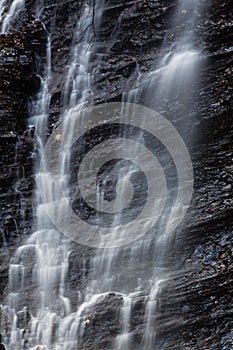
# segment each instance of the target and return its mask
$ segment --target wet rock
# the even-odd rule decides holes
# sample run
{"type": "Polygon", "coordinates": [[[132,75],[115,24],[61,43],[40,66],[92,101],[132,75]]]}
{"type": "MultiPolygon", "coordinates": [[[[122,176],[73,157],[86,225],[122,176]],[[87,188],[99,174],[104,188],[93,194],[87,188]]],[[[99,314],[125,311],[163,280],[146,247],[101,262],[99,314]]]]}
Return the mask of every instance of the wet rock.
{"type": "MultiPolygon", "coordinates": [[[[1,244],[6,244],[12,242],[16,236],[23,234],[25,227],[30,225],[32,210],[32,200],[27,208],[24,205],[23,193],[18,190],[21,181],[32,175],[32,163],[30,159],[30,154],[32,150],[32,145],[28,143],[24,136],[26,132],[27,126],[26,127],[28,113],[27,108],[27,101],[28,97],[27,88],[32,72],[33,61],[31,52],[27,48],[27,42],[25,36],[17,33],[6,36],[0,35],[0,45],[1,49],[0,62],[1,70],[0,74],[1,88],[0,128],[1,132],[0,143],[1,155],[2,155],[0,164],[1,174],[1,187],[0,191],[2,220],[1,230],[2,234],[1,244]]],[[[32,191],[30,191],[30,198],[32,191]]]]}
{"type": "Polygon", "coordinates": [[[82,347],[85,349],[94,349],[93,344],[100,350],[101,349],[112,348],[112,338],[116,336],[119,332],[121,325],[120,326],[119,314],[120,308],[122,304],[122,297],[113,293],[111,293],[101,300],[101,303],[97,304],[94,310],[87,315],[90,320],[90,324],[86,324],[82,347]]]}
{"type": "MultiPolygon", "coordinates": [[[[167,261],[176,276],[159,292],[158,309],[155,327],[158,331],[156,347],[173,350],[204,349],[232,349],[232,273],[233,269],[232,252],[232,177],[233,173],[232,158],[232,45],[231,33],[232,5],[230,0],[220,1],[214,0],[210,3],[200,2],[204,9],[195,30],[196,47],[202,49],[206,56],[205,62],[198,77],[199,81],[196,99],[192,101],[189,113],[183,113],[182,101],[165,101],[160,112],[173,122],[189,147],[193,162],[195,177],[195,186],[192,202],[184,229],[172,251],[168,252],[167,261]]],[[[51,33],[53,78],[50,84],[51,95],[50,108],[50,132],[61,114],[63,108],[62,93],[65,75],[70,56],[70,48],[79,18],[82,1],[46,1],[42,17],[43,23],[34,19],[36,1],[28,0],[26,4],[26,14],[20,18],[11,35],[0,37],[0,89],[1,93],[0,124],[1,133],[0,146],[2,157],[0,161],[0,176],[2,187],[0,193],[3,219],[0,234],[0,243],[9,249],[0,267],[0,280],[1,288],[7,284],[7,270],[10,257],[21,236],[30,232],[32,213],[32,195],[34,180],[32,175],[33,159],[32,155],[34,139],[27,129],[26,121],[28,116],[27,97],[34,97],[40,86],[40,79],[34,75],[36,59],[41,56],[41,74],[46,67],[46,27],[51,33]]],[[[136,86],[138,77],[151,70],[160,59],[162,42],[166,36],[170,42],[182,31],[182,23],[171,28],[171,20],[177,1],[130,1],[106,0],[101,30],[95,37],[96,53],[91,57],[92,69],[97,69],[94,99],[96,103],[121,100],[123,92],[136,86]]],[[[83,323],[87,318],[91,321],[85,328],[83,349],[111,349],[113,339],[120,332],[119,311],[123,301],[115,294],[108,296],[84,317],[83,323]]],[[[69,264],[69,281],[66,295],[71,298],[72,310],[86,297],[82,294],[91,271],[90,258],[94,254],[93,250],[73,243],[69,264]]],[[[146,291],[142,298],[136,301],[133,307],[130,328],[134,349],[141,350],[141,341],[145,332],[145,302],[147,295],[146,291]]],[[[153,253],[148,257],[143,257],[131,275],[135,276],[145,272],[144,266],[152,265],[153,253]]],[[[124,272],[124,262],[118,261],[121,265],[124,272]]]]}

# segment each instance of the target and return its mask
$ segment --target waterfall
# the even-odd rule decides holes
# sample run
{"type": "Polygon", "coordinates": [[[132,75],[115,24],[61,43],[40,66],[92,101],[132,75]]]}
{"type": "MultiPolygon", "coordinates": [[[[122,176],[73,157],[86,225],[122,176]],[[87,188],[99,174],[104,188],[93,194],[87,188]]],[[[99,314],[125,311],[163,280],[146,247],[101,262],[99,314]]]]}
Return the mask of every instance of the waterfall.
{"type": "Polygon", "coordinates": [[[132,300],[130,296],[124,296],[123,303],[120,314],[120,319],[122,326],[121,334],[116,337],[116,344],[115,349],[118,350],[127,350],[131,348],[130,340],[130,336],[128,330],[130,326],[131,312],[131,306],[132,300]]]}
{"type": "Polygon", "coordinates": [[[14,20],[24,8],[25,4],[25,0],[14,0],[11,5],[8,5],[7,0],[1,0],[0,7],[0,24],[2,20],[1,30],[1,34],[6,34],[9,30],[14,20]],[[9,6],[9,8],[8,12],[4,15],[4,12],[7,5],[9,6]]]}
{"type": "Polygon", "coordinates": [[[7,0],[1,0],[0,3],[0,24],[2,21],[3,15],[5,11],[7,4],[7,0]]]}
{"type": "MultiPolygon", "coordinates": [[[[61,118],[54,128],[54,141],[57,154],[52,155],[58,162],[59,173],[54,176],[50,171],[50,166],[44,150],[48,123],[50,97],[50,83],[52,78],[51,55],[51,40],[49,32],[47,39],[47,68],[44,74],[40,74],[41,89],[31,109],[30,127],[35,126],[37,142],[35,152],[41,164],[36,169],[36,230],[24,245],[18,248],[9,268],[9,292],[8,299],[2,310],[3,317],[3,341],[7,349],[54,350],[71,350],[82,349],[82,343],[86,328],[91,321],[90,316],[101,303],[112,293],[120,298],[121,304],[118,320],[121,326],[119,334],[115,337],[112,350],[132,350],[131,314],[136,301],[144,299],[146,305],[144,317],[145,330],[140,349],[145,350],[156,350],[156,316],[159,291],[171,274],[164,260],[172,238],[165,230],[166,214],[159,224],[156,234],[151,233],[127,246],[114,246],[114,242],[123,236],[123,224],[124,217],[122,213],[114,214],[111,219],[111,227],[114,233],[111,239],[112,246],[107,248],[103,241],[90,258],[90,269],[84,289],[84,297],[79,299],[77,290],[77,311],[72,306],[66,289],[71,251],[70,240],[59,232],[46,212],[45,207],[51,208],[58,221],[63,227],[62,218],[67,214],[64,208],[64,202],[59,198],[60,188],[70,198],[72,151],[67,149],[67,145],[72,145],[76,129],[84,123],[81,112],[80,119],[72,118],[74,113],[79,114],[84,108],[94,104],[93,75],[90,59],[95,49],[95,37],[101,25],[104,4],[103,0],[95,0],[92,6],[84,2],[71,49],[63,93],[63,110],[61,118]],[[145,266],[140,262],[143,257],[151,257],[145,266]],[[41,188],[43,193],[43,204],[41,200],[41,188]]],[[[158,65],[150,72],[139,80],[137,88],[123,94],[123,102],[136,102],[161,110],[170,101],[182,99],[185,111],[189,106],[189,101],[185,101],[184,91],[192,91],[194,79],[200,62],[201,54],[195,46],[193,33],[196,21],[198,1],[180,0],[174,22],[182,22],[182,30],[173,41],[165,40],[162,50],[163,57],[158,65]]],[[[129,180],[135,179],[136,185],[140,187],[141,183],[137,180],[141,170],[132,164],[121,160],[112,166],[114,176],[120,176],[122,180],[117,189],[119,201],[123,201],[129,180]]],[[[23,6],[23,2],[18,0],[13,2],[3,21],[2,31],[7,31],[13,18],[23,6]]],[[[108,183],[115,184],[110,171],[97,188],[98,204],[101,207],[108,183]]],[[[131,157],[136,159],[140,148],[146,144],[144,133],[135,132],[134,138],[141,146],[130,147],[131,157]]],[[[36,16],[40,16],[43,6],[39,3],[36,16]]],[[[4,13],[5,1],[1,1],[1,14],[4,13]]],[[[174,204],[173,192],[171,189],[170,204],[174,204]]],[[[171,207],[166,212],[170,213],[171,207]]]]}
{"type": "MultiPolygon", "coordinates": [[[[139,79],[138,87],[128,92],[123,95],[123,101],[135,103],[143,103],[159,111],[164,111],[170,104],[174,106],[179,100],[182,107],[175,118],[179,118],[179,115],[187,114],[192,107],[192,101],[190,97],[194,97],[194,93],[196,84],[196,76],[202,60],[202,53],[195,46],[195,35],[194,35],[196,23],[199,13],[200,1],[184,0],[180,0],[175,13],[173,25],[179,24],[181,28],[180,32],[174,40],[165,39],[162,49],[162,58],[157,66],[145,76],[139,79]]],[[[157,323],[156,317],[159,294],[163,284],[170,278],[170,273],[165,269],[161,269],[160,266],[166,265],[165,257],[167,252],[171,248],[170,244],[171,236],[164,234],[164,227],[162,226],[155,244],[155,249],[154,254],[160,257],[154,261],[154,270],[152,274],[152,280],[151,287],[147,301],[144,321],[146,325],[144,336],[142,340],[141,349],[150,350],[156,349],[157,323]]],[[[159,349],[162,348],[160,343],[159,349]]]]}
{"type": "MultiPolygon", "coordinates": [[[[95,304],[103,295],[94,295],[80,307],[77,313],[72,313],[70,302],[66,294],[65,286],[68,270],[69,246],[69,239],[61,235],[53,226],[41,201],[39,184],[46,190],[46,203],[56,203],[57,182],[47,170],[46,160],[42,156],[45,143],[48,124],[50,97],[50,91],[49,87],[52,76],[51,61],[51,40],[48,32],[46,59],[47,57],[46,70],[40,76],[41,88],[35,100],[31,104],[31,117],[29,121],[30,127],[35,127],[36,133],[36,144],[35,153],[41,163],[41,167],[36,169],[36,181],[37,185],[35,194],[37,206],[35,215],[36,223],[36,229],[25,245],[18,248],[9,268],[9,291],[7,303],[2,309],[3,341],[7,348],[20,350],[26,347],[30,349],[60,349],[73,350],[77,348],[79,339],[78,334],[82,335],[83,323],[83,314],[86,308],[95,304]],[[30,285],[34,287],[27,300],[24,299],[26,290],[30,285]],[[24,311],[26,320],[22,320],[21,316],[24,311]]],[[[81,110],[91,95],[92,83],[91,72],[89,68],[89,57],[91,53],[91,45],[101,18],[102,0],[93,2],[93,7],[87,3],[83,4],[82,13],[71,50],[71,57],[64,92],[64,100],[65,106],[64,115],[69,117],[69,110],[73,107],[79,105],[81,110]]],[[[4,19],[2,30],[6,31],[20,7],[21,1],[14,1],[11,6],[9,12],[4,19]]],[[[61,143],[61,150],[66,138],[72,131],[72,126],[68,117],[64,124],[64,128],[56,141],[61,143]]],[[[61,178],[66,179],[65,154],[61,158],[61,178]]],[[[37,17],[41,15],[42,9],[38,7],[37,12],[37,17]]],[[[37,67],[40,68],[39,57],[37,67]]]]}

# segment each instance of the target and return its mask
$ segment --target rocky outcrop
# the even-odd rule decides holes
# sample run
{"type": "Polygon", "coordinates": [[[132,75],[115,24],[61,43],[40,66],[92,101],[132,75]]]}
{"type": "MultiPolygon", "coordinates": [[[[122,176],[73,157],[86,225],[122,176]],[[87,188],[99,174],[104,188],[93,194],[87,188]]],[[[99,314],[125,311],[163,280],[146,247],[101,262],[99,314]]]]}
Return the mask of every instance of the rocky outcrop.
{"type": "Polygon", "coordinates": [[[43,50],[45,43],[44,31],[40,23],[34,23],[32,19],[23,30],[13,31],[6,35],[1,33],[0,40],[0,47],[1,51],[0,62],[0,79],[1,99],[0,124],[1,136],[0,140],[1,154],[1,211],[2,221],[1,226],[0,245],[15,244],[15,239],[23,234],[29,233],[31,229],[32,219],[32,193],[34,184],[33,173],[33,168],[34,130],[28,126],[28,118],[30,115],[30,100],[34,98],[40,87],[40,81],[35,72],[36,55],[43,50]]]}
{"type": "Polygon", "coordinates": [[[26,137],[27,121],[27,93],[24,91],[28,89],[28,78],[31,73],[32,58],[30,53],[25,48],[25,39],[19,35],[5,36],[2,35],[0,40],[1,50],[1,114],[0,118],[1,124],[1,152],[2,156],[1,163],[1,202],[2,208],[1,210],[3,221],[1,229],[1,245],[5,242],[9,242],[11,237],[17,235],[19,229],[23,231],[28,231],[28,221],[30,209],[31,195],[30,189],[24,189],[26,180],[32,174],[30,156],[30,146],[33,142],[26,137]],[[30,198],[27,204],[26,197],[30,198]],[[25,214],[25,220],[22,219],[25,214]],[[22,224],[25,227],[21,228],[22,224]]]}
{"type": "MultiPolygon", "coordinates": [[[[231,41],[232,17],[231,1],[212,0],[211,4],[203,4],[196,30],[196,46],[202,48],[206,58],[198,77],[199,82],[193,104],[188,114],[178,114],[182,107],[180,101],[163,106],[163,115],[170,118],[188,145],[192,157],[195,174],[195,186],[192,204],[174,249],[167,254],[167,261],[172,262],[175,276],[162,290],[159,296],[159,311],[153,325],[158,329],[157,340],[158,349],[219,349],[230,350],[232,346],[232,302],[231,297],[233,286],[232,221],[232,178],[233,166],[232,137],[232,45],[231,41]]],[[[51,33],[53,78],[50,87],[52,96],[50,106],[50,129],[63,110],[62,93],[66,68],[70,58],[70,48],[80,13],[81,1],[46,1],[41,17],[45,27],[34,18],[35,2],[27,0],[25,14],[14,27],[15,32],[0,38],[1,51],[0,64],[1,109],[0,113],[2,161],[0,165],[2,182],[1,197],[2,209],[1,244],[17,246],[17,237],[29,232],[31,227],[33,178],[32,171],[33,130],[29,130],[26,123],[28,115],[28,101],[38,88],[38,80],[32,75],[36,72],[35,59],[39,53],[41,58],[40,69],[42,74],[45,60],[46,30],[51,33]]],[[[95,80],[94,103],[121,101],[123,92],[135,86],[138,75],[145,75],[160,59],[162,43],[165,37],[170,40],[181,30],[181,26],[171,27],[171,19],[177,3],[169,1],[122,1],[106,0],[101,29],[95,37],[96,53],[92,60],[94,69],[98,68],[95,80]]],[[[119,320],[113,310],[119,311],[122,301],[120,297],[112,295],[96,308],[94,318],[86,329],[83,341],[83,349],[107,349],[120,329],[119,320]]],[[[70,260],[69,283],[69,295],[75,307],[76,289],[84,285],[91,268],[88,264],[89,257],[93,254],[93,250],[73,244],[70,260]],[[82,263],[83,255],[87,262],[85,272],[82,263]]],[[[144,331],[145,295],[135,302],[129,327],[134,348],[139,350],[144,331]]],[[[4,249],[4,260],[0,267],[1,285],[6,286],[7,265],[11,252],[4,249]]]]}
{"type": "MultiPolygon", "coordinates": [[[[28,118],[30,115],[30,99],[34,98],[40,87],[40,81],[35,72],[35,58],[40,50],[43,52],[44,43],[43,30],[40,25],[34,25],[28,22],[28,27],[23,30],[0,35],[0,89],[1,95],[0,102],[0,149],[1,153],[0,168],[0,174],[1,184],[0,188],[1,206],[0,239],[1,258],[0,259],[0,282],[3,286],[7,284],[8,267],[9,261],[15,249],[23,240],[25,235],[29,234],[32,226],[34,177],[33,174],[34,158],[33,154],[34,146],[34,129],[29,127],[28,122],[28,118]]],[[[3,291],[1,287],[1,296],[3,291]]]]}

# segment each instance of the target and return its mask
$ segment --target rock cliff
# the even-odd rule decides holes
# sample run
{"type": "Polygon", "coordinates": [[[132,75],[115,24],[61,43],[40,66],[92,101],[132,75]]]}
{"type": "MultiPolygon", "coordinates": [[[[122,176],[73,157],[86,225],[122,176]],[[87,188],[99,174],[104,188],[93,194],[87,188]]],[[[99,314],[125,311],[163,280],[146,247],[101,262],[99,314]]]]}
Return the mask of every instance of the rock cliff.
{"type": "MultiPolygon", "coordinates": [[[[232,143],[233,139],[232,118],[232,69],[233,51],[231,38],[232,22],[232,4],[230,0],[214,0],[204,5],[195,30],[196,44],[204,52],[205,61],[197,78],[198,83],[190,114],[182,114],[182,101],[163,106],[162,113],[175,125],[187,144],[193,161],[195,176],[195,186],[190,210],[175,243],[175,249],[167,253],[167,261],[172,262],[176,275],[162,290],[159,296],[159,313],[154,321],[158,330],[157,345],[165,349],[186,349],[231,350],[233,345],[232,324],[233,257],[232,244],[232,192],[233,158],[232,143]]],[[[34,130],[27,127],[27,120],[30,115],[30,103],[40,88],[40,81],[36,74],[43,74],[45,62],[46,30],[51,34],[52,56],[52,80],[49,87],[51,92],[50,113],[50,130],[59,117],[63,108],[62,91],[73,38],[81,7],[82,1],[70,0],[44,1],[41,17],[41,21],[35,20],[36,2],[27,0],[25,12],[15,21],[9,34],[0,36],[0,79],[1,101],[0,117],[1,181],[1,230],[0,240],[2,256],[0,263],[0,277],[1,291],[6,287],[9,260],[15,248],[31,231],[33,214],[33,164],[34,130]]],[[[94,97],[94,103],[121,101],[123,93],[136,85],[138,74],[145,75],[161,57],[161,47],[165,36],[169,41],[182,30],[182,23],[172,27],[172,16],[177,5],[177,1],[161,0],[120,1],[106,0],[101,29],[96,34],[96,52],[92,60],[92,70],[96,70],[94,97]]],[[[95,320],[87,329],[83,342],[83,349],[108,349],[112,339],[119,331],[117,316],[121,302],[120,297],[113,294],[96,308],[95,320]]],[[[75,289],[83,283],[83,279],[90,271],[82,272],[82,257],[87,258],[93,254],[93,250],[73,243],[73,250],[70,260],[69,281],[70,295],[75,305],[75,289]]],[[[139,350],[144,330],[144,296],[134,305],[130,326],[134,347],[139,350]]]]}

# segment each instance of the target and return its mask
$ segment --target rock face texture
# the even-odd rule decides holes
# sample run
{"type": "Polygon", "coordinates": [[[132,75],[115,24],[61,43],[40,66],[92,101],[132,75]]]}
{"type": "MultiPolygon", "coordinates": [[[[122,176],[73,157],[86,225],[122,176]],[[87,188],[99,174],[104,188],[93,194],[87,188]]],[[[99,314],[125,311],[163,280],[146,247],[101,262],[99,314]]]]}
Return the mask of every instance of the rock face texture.
{"type": "Polygon", "coordinates": [[[27,105],[29,78],[32,72],[32,57],[29,51],[25,47],[25,39],[18,34],[15,35],[1,36],[1,153],[2,157],[1,162],[1,199],[3,224],[1,234],[1,246],[5,241],[9,242],[12,237],[26,230],[30,229],[29,224],[30,220],[30,202],[31,192],[30,187],[26,188],[26,179],[32,175],[32,161],[30,158],[30,144],[33,141],[26,136],[27,131],[27,115],[28,117],[27,105]],[[26,197],[30,198],[27,204],[26,197]],[[22,219],[25,215],[25,220],[22,219]]]}
{"type": "Polygon", "coordinates": [[[7,281],[7,267],[11,254],[22,239],[24,235],[29,233],[32,227],[33,205],[33,196],[34,180],[33,171],[34,159],[33,155],[34,145],[34,130],[28,126],[28,118],[30,115],[30,101],[35,95],[40,87],[39,79],[35,74],[35,56],[41,49],[43,53],[44,40],[42,28],[37,26],[33,28],[29,26],[22,31],[18,30],[7,34],[0,34],[0,88],[1,94],[0,127],[0,143],[1,157],[0,166],[1,172],[0,176],[1,180],[0,190],[1,202],[0,247],[1,247],[1,280],[7,281]]]}
{"type": "MultiPolygon", "coordinates": [[[[1,154],[0,171],[1,184],[0,186],[1,208],[0,245],[1,249],[0,276],[1,286],[7,284],[8,266],[9,260],[11,255],[10,251],[15,249],[14,246],[23,235],[30,232],[32,216],[32,191],[33,187],[32,162],[31,152],[33,148],[33,137],[27,127],[27,118],[28,114],[27,105],[30,80],[33,70],[33,62],[31,52],[26,48],[27,44],[24,37],[17,33],[13,35],[0,35],[0,42],[1,51],[0,62],[0,88],[1,92],[0,123],[0,150],[1,154]]],[[[3,290],[1,287],[1,295],[3,290]]]]}
{"type": "MultiPolygon", "coordinates": [[[[233,53],[231,37],[232,23],[232,5],[230,0],[221,1],[213,0],[207,4],[203,4],[195,31],[196,45],[203,50],[205,60],[197,78],[198,82],[190,113],[182,114],[182,101],[174,101],[163,106],[161,111],[177,128],[188,146],[194,165],[195,184],[192,203],[180,233],[174,243],[175,248],[168,252],[166,257],[168,264],[172,262],[175,277],[164,286],[159,294],[158,311],[154,321],[157,332],[156,348],[177,350],[182,349],[230,350],[233,346],[232,322],[233,310],[232,297],[233,287],[232,214],[233,204],[232,195],[233,157],[232,144],[233,138],[232,117],[232,67],[233,53]]],[[[62,94],[65,76],[71,53],[70,49],[81,10],[82,1],[70,0],[45,1],[41,11],[41,21],[35,20],[36,2],[27,0],[25,11],[13,25],[10,34],[0,36],[0,78],[1,104],[0,108],[1,190],[1,212],[0,243],[2,255],[0,263],[0,279],[1,291],[7,286],[7,273],[10,256],[25,234],[29,234],[32,226],[33,210],[33,189],[34,185],[33,170],[34,130],[28,127],[27,120],[30,115],[30,103],[40,88],[40,81],[35,74],[43,74],[46,62],[46,31],[51,34],[52,60],[52,80],[49,87],[51,93],[50,112],[50,130],[63,111],[63,101],[62,94]]],[[[96,52],[92,60],[92,71],[96,70],[92,103],[120,101],[124,92],[136,86],[138,76],[146,74],[161,59],[161,47],[166,36],[168,42],[182,30],[182,23],[172,27],[172,16],[177,5],[176,1],[146,0],[134,1],[118,0],[105,0],[101,29],[96,34],[96,52]]],[[[83,349],[110,349],[112,339],[120,332],[118,313],[122,302],[119,296],[112,294],[96,308],[95,317],[83,338],[83,349]]],[[[75,306],[76,291],[85,281],[92,268],[88,264],[84,271],[82,260],[84,255],[86,260],[93,254],[93,250],[73,243],[69,271],[69,296],[75,306]]],[[[145,297],[134,304],[129,328],[132,335],[133,348],[139,350],[144,331],[145,297]]],[[[143,270],[144,262],[138,268],[143,270]]]]}

